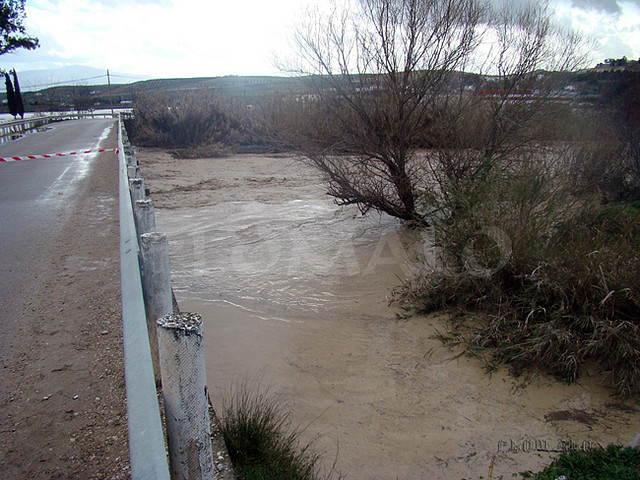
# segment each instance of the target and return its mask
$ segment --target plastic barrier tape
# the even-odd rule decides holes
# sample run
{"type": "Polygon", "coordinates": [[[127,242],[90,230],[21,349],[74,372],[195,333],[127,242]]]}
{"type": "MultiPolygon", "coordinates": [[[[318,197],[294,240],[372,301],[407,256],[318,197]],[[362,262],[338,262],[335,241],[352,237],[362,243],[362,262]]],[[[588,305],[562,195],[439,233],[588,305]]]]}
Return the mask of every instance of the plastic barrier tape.
{"type": "Polygon", "coordinates": [[[111,148],[109,149],[89,150],[81,151],[77,151],[64,153],[48,154],[34,155],[20,156],[4,157],[0,157],[0,163],[5,162],[11,162],[25,160],[30,159],[49,158],[69,156],[94,153],[99,153],[113,151],[118,152],[118,148],[111,148]]]}

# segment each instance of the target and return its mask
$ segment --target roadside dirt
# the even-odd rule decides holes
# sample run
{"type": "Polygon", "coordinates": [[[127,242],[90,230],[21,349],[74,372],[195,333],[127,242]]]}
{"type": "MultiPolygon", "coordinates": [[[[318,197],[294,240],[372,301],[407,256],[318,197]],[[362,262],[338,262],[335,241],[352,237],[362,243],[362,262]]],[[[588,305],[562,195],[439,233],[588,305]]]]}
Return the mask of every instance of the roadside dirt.
{"type": "MultiPolygon", "coordinates": [[[[119,266],[118,192],[117,157],[112,151],[94,158],[84,186],[73,200],[77,206],[62,227],[56,242],[43,248],[49,249],[43,257],[48,259],[37,272],[31,272],[32,295],[25,299],[22,310],[9,319],[3,335],[11,335],[0,370],[0,477],[4,479],[57,479],[124,479],[130,477],[122,347],[119,266]]],[[[115,128],[105,143],[105,149],[116,145],[115,128]]]]}

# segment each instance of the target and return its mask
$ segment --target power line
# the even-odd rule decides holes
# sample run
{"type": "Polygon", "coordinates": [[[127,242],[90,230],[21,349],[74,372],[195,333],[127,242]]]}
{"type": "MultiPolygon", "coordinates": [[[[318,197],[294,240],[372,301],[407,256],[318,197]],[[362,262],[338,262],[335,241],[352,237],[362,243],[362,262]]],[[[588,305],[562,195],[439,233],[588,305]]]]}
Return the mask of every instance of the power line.
{"type": "MultiPolygon", "coordinates": [[[[58,82],[42,84],[32,85],[34,84],[25,83],[25,88],[34,89],[38,89],[49,88],[57,86],[72,86],[76,85],[80,82],[99,79],[106,79],[108,75],[101,75],[99,76],[89,77],[58,82]]],[[[112,74],[109,76],[114,77],[123,78],[137,80],[141,80],[140,77],[129,76],[125,75],[112,74]]]]}
{"type": "Polygon", "coordinates": [[[133,79],[140,79],[140,77],[139,76],[123,75],[119,74],[115,74],[111,73],[111,77],[115,77],[133,79]]]}
{"type": "Polygon", "coordinates": [[[35,89],[36,88],[40,89],[54,87],[54,86],[75,85],[79,82],[98,79],[106,78],[106,75],[99,75],[101,76],[90,77],[60,82],[48,83],[46,84],[34,85],[26,83],[25,88],[35,89]]]}

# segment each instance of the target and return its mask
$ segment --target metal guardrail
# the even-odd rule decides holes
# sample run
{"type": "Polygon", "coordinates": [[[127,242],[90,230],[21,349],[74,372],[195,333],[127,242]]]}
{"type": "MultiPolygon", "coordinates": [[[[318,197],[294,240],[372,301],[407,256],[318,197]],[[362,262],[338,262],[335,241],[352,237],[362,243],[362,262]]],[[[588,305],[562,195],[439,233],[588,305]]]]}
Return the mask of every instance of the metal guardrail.
{"type": "Polygon", "coordinates": [[[120,204],[120,256],[125,373],[131,471],[133,480],[170,480],[169,472],[156,389],[144,304],[138,253],[139,248],[134,221],[122,132],[122,119],[118,123],[119,198],[120,204]]]}
{"type": "Polygon", "coordinates": [[[70,112],[72,113],[57,114],[29,117],[24,119],[7,121],[0,124],[0,144],[17,138],[31,130],[39,128],[50,123],[67,120],[105,118],[113,118],[112,113],[92,113],[70,112]]]}

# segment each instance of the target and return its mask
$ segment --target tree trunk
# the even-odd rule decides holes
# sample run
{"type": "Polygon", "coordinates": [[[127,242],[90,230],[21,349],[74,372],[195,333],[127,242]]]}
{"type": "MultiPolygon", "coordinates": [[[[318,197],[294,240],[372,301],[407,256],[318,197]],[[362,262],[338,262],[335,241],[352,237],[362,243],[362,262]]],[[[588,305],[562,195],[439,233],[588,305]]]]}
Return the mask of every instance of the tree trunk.
{"type": "Polygon", "coordinates": [[[8,108],[11,115],[16,116],[18,111],[16,98],[12,83],[9,74],[5,72],[5,81],[6,87],[8,108]]]}

